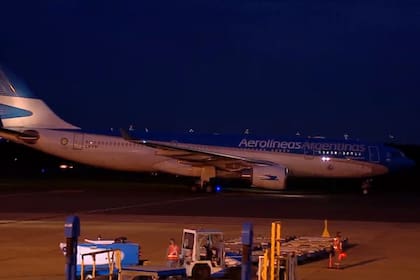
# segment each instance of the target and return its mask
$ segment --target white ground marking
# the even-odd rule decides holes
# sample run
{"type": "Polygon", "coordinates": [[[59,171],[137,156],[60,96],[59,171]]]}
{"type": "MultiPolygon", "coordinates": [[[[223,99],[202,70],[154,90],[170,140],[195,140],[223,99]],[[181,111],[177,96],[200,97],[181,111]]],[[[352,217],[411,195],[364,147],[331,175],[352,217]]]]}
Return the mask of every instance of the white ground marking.
{"type": "Polygon", "coordinates": [[[80,212],[83,213],[91,214],[94,213],[107,212],[111,211],[127,209],[132,208],[139,208],[157,205],[165,205],[175,203],[184,202],[203,199],[208,198],[208,196],[201,196],[203,197],[198,197],[178,199],[163,201],[156,201],[145,203],[141,203],[129,205],[112,207],[106,208],[102,208],[84,211],[80,212]]]}

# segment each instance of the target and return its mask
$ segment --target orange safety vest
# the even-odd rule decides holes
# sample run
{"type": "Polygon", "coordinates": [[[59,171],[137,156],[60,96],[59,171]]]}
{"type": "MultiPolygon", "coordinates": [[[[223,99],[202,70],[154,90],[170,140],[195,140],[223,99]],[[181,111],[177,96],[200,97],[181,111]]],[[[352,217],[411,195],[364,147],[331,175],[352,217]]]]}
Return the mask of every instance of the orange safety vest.
{"type": "Polygon", "coordinates": [[[167,259],[172,261],[172,260],[176,261],[179,260],[179,247],[176,245],[169,245],[168,250],[168,252],[167,259]]]}
{"type": "Polygon", "coordinates": [[[333,247],[335,251],[341,251],[342,249],[342,243],[340,239],[336,237],[333,240],[333,247]]]}

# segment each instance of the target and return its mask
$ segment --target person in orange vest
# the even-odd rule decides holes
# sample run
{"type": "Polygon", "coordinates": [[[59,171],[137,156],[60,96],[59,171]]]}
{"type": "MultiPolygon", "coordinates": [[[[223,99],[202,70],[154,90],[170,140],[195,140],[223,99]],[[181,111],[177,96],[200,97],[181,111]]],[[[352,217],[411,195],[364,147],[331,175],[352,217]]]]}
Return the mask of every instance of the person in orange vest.
{"type": "Polygon", "coordinates": [[[343,247],[343,243],[341,237],[341,233],[337,232],[335,237],[333,238],[332,249],[330,253],[329,264],[328,268],[333,268],[340,269],[342,260],[347,256],[345,252],[344,254],[343,247]],[[334,257],[334,265],[333,262],[333,255],[334,257]]]}
{"type": "Polygon", "coordinates": [[[170,267],[177,267],[179,264],[179,260],[180,250],[179,246],[175,243],[175,239],[170,237],[169,244],[167,251],[167,265],[170,267]]]}

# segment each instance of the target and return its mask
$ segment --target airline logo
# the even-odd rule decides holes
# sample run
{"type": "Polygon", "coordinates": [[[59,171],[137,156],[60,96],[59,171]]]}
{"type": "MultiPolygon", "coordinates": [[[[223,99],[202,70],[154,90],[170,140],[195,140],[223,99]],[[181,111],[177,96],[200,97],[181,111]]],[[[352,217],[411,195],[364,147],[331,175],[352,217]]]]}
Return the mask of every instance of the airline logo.
{"type": "Polygon", "coordinates": [[[0,117],[4,119],[11,118],[24,117],[31,116],[33,113],[30,111],[22,109],[15,107],[9,106],[4,104],[0,104],[0,117]]]}
{"type": "Polygon", "coordinates": [[[260,180],[261,178],[261,180],[274,181],[278,181],[278,177],[274,175],[264,174],[266,175],[261,176],[260,180]]]}
{"type": "Polygon", "coordinates": [[[332,151],[355,152],[362,152],[366,151],[366,147],[364,144],[350,143],[322,143],[306,141],[280,141],[272,139],[263,140],[259,140],[249,139],[243,138],[240,142],[238,146],[240,148],[268,149],[272,149],[295,150],[295,151],[302,150],[309,150],[320,151],[325,150],[332,151]]]}

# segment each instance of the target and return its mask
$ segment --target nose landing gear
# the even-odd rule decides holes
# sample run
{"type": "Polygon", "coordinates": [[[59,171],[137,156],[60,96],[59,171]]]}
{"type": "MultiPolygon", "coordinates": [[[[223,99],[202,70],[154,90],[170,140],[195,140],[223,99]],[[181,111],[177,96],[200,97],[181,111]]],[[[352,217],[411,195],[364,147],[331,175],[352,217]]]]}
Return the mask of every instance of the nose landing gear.
{"type": "Polygon", "coordinates": [[[363,181],[361,186],[362,192],[365,195],[367,195],[372,186],[372,181],[374,180],[370,178],[368,179],[367,179],[363,181]]]}

